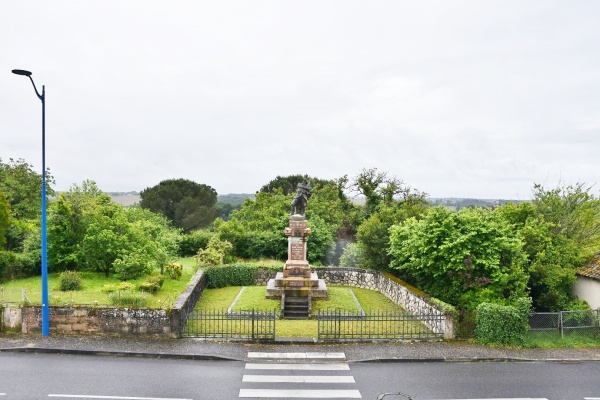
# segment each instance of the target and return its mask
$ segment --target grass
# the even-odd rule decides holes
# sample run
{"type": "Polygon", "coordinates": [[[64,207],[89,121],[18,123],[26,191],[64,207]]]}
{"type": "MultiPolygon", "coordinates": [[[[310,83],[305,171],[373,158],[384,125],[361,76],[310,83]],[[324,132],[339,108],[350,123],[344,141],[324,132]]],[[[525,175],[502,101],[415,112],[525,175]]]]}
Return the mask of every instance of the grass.
{"type": "MultiPolygon", "coordinates": [[[[59,273],[50,273],[48,277],[49,299],[50,305],[65,305],[69,304],[80,305],[112,305],[109,295],[103,288],[108,284],[118,285],[121,281],[111,276],[107,278],[103,273],[83,271],[83,285],[82,290],[65,292],[59,290],[59,273]]],[[[183,265],[183,273],[180,279],[174,280],[167,276],[161,289],[155,294],[144,293],[139,295],[145,298],[145,307],[169,308],[185,288],[196,271],[196,265],[193,258],[183,258],[176,261],[183,265]]],[[[41,276],[22,279],[14,280],[0,285],[3,289],[0,293],[0,302],[9,303],[23,303],[22,294],[24,288],[27,299],[34,304],[41,304],[41,276]]],[[[144,281],[146,277],[135,280],[127,281],[135,285],[144,281]]]]}
{"type": "MultiPolygon", "coordinates": [[[[312,309],[313,315],[320,310],[339,310],[352,313],[360,312],[350,290],[351,289],[365,311],[371,310],[402,311],[404,310],[379,292],[366,289],[342,287],[328,287],[329,298],[325,300],[313,300],[312,309]]],[[[265,286],[248,286],[241,295],[232,311],[245,311],[253,309],[263,311],[280,310],[280,300],[265,299],[265,286]]],[[[204,291],[196,307],[197,309],[212,310],[226,310],[232,303],[243,287],[236,286],[217,289],[208,289],[204,291]]],[[[288,320],[282,319],[276,321],[276,333],[278,337],[286,337],[290,338],[307,337],[316,338],[318,334],[318,323],[316,319],[302,320],[288,320]]]]}
{"type": "Polygon", "coordinates": [[[548,332],[542,331],[530,331],[527,336],[524,347],[533,348],[552,348],[563,347],[567,348],[588,347],[596,347],[600,346],[600,336],[597,330],[596,331],[569,333],[562,338],[559,331],[552,331],[548,332]]]}

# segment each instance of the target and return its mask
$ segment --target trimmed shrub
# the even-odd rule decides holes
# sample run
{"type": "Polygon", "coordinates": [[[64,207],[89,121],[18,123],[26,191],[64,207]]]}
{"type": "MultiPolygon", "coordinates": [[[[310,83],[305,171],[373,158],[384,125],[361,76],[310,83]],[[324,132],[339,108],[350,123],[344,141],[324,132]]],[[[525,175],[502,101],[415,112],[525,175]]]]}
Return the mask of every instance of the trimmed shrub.
{"type": "Polygon", "coordinates": [[[515,345],[523,345],[529,329],[528,319],[531,309],[531,299],[527,298],[523,298],[518,300],[515,306],[505,306],[493,303],[481,303],[477,308],[477,320],[475,332],[476,339],[479,343],[486,344],[515,345]]]}
{"type": "Polygon", "coordinates": [[[254,278],[258,269],[255,265],[244,264],[237,263],[235,264],[208,267],[204,270],[207,278],[207,288],[219,288],[229,286],[248,286],[254,284],[254,278]]]}
{"type": "Polygon", "coordinates": [[[151,293],[155,293],[159,291],[163,284],[165,279],[164,275],[153,275],[149,277],[144,281],[138,284],[138,290],[145,292],[151,293]]]}
{"type": "Polygon", "coordinates": [[[60,273],[59,276],[59,287],[61,291],[74,291],[82,289],[82,283],[83,277],[81,273],[76,271],[71,271],[67,270],[60,273]]]}
{"type": "Polygon", "coordinates": [[[183,271],[183,267],[181,264],[177,263],[170,262],[166,267],[166,271],[169,276],[171,279],[178,280],[182,275],[183,271]]]}

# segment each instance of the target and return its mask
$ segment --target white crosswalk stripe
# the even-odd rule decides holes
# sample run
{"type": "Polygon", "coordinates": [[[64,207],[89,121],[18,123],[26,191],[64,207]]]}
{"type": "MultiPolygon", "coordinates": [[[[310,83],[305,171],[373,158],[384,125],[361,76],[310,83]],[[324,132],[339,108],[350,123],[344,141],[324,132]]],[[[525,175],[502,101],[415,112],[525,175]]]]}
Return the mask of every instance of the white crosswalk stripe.
{"type": "Polygon", "coordinates": [[[254,374],[245,374],[242,378],[242,387],[239,392],[239,398],[299,398],[322,399],[358,399],[362,398],[360,391],[346,385],[356,385],[354,377],[342,373],[350,370],[349,364],[341,361],[346,359],[345,354],[337,352],[292,352],[288,353],[278,352],[248,352],[248,359],[263,360],[263,362],[246,363],[245,370],[254,371],[254,374]],[[256,387],[263,384],[269,387],[256,387]],[[301,372],[306,371],[306,376],[301,372]],[[274,374],[274,370],[280,373],[274,374]]]}

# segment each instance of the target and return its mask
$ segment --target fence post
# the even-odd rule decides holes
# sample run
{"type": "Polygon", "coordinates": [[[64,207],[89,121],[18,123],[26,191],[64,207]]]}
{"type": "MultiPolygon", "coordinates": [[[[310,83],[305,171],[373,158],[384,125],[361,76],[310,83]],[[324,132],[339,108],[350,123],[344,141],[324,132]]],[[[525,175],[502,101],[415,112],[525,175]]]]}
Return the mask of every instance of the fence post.
{"type": "Polygon", "coordinates": [[[563,314],[562,310],[559,314],[560,318],[559,319],[559,326],[561,334],[561,339],[564,339],[564,325],[563,314]]]}
{"type": "Polygon", "coordinates": [[[255,337],[255,310],[253,307],[252,312],[252,338],[254,341],[255,337]]]}

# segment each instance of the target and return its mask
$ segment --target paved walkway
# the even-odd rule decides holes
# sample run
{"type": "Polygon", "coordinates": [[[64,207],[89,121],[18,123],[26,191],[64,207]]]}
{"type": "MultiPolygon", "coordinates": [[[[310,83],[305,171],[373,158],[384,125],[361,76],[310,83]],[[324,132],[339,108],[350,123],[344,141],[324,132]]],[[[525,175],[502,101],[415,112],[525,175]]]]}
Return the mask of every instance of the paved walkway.
{"type": "Polygon", "coordinates": [[[0,338],[0,352],[44,352],[70,354],[84,354],[168,358],[246,360],[248,352],[344,352],[349,362],[377,362],[444,361],[449,362],[464,361],[560,361],[564,362],[585,361],[600,361],[600,347],[571,349],[560,348],[554,349],[513,349],[485,346],[464,342],[397,342],[375,343],[321,344],[299,341],[285,341],[273,343],[219,342],[196,339],[161,339],[132,337],[90,336],[69,336],[53,335],[46,337],[34,334],[30,335],[2,334],[0,338]]]}

